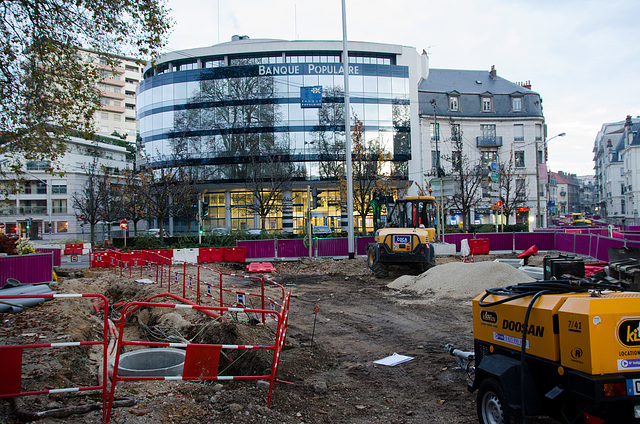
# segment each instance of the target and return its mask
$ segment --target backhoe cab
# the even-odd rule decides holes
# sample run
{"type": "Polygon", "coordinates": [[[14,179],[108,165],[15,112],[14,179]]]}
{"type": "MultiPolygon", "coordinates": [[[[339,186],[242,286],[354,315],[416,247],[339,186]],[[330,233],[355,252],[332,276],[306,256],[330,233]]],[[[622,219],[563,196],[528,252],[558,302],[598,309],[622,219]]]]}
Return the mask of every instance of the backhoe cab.
{"type": "Polygon", "coordinates": [[[436,237],[435,225],[437,213],[437,206],[434,197],[426,196],[407,197],[394,201],[390,196],[379,195],[372,201],[375,236],[375,242],[367,245],[368,265],[378,279],[388,276],[390,265],[409,266],[422,272],[435,265],[435,252],[432,244],[436,237]],[[381,214],[383,206],[386,210],[386,216],[381,214]]]}

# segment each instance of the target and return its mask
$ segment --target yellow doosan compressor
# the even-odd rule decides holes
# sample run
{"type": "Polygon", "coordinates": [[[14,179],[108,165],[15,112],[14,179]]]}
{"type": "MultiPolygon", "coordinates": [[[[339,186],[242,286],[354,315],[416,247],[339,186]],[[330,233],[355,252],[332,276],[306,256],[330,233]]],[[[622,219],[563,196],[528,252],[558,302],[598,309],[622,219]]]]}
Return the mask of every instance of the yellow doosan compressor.
{"type": "Polygon", "coordinates": [[[489,424],[526,422],[526,416],[547,415],[567,423],[601,424],[606,423],[640,423],[640,292],[622,292],[619,285],[573,281],[551,280],[524,283],[504,288],[488,290],[473,301],[473,324],[476,366],[474,380],[469,386],[470,391],[478,390],[477,403],[479,422],[489,424]]]}

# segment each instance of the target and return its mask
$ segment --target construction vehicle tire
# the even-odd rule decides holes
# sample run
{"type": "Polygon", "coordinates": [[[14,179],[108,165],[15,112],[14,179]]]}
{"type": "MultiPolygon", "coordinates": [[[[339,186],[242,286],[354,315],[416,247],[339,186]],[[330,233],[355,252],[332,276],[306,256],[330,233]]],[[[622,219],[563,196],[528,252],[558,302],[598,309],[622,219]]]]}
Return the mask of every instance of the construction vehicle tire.
{"type": "Polygon", "coordinates": [[[477,401],[477,413],[480,424],[516,424],[520,423],[520,419],[509,409],[504,392],[499,382],[493,378],[488,378],[483,380],[479,387],[477,401]]]}
{"type": "Polygon", "coordinates": [[[375,263],[375,252],[373,247],[369,246],[367,248],[367,265],[372,271],[375,263]]]}
{"type": "Polygon", "coordinates": [[[384,278],[388,276],[389,274],[388,266],[385,264],[378,262],[373,265],[372,269],[375,277],[378,278],[384,278]]]}

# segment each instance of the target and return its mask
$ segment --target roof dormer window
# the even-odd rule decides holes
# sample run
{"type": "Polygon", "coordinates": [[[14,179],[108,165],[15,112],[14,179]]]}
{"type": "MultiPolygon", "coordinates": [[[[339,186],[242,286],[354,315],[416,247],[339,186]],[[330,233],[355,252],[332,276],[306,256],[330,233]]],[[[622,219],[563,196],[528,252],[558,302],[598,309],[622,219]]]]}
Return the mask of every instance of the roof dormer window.
{"type": "Polygon", "coordinates": [[[484,97],[482,97],[482,112],[491,112],[492,110],[492,98],[488,96],[484,97]]]}
{"type": "Polygon", "coordinates": [[[459,97],[454,95],[450,95],[449,98],[449,111],[459,111],[459,97]]]}
{"type": "Polygon", "coordinates": [[[512,109],[513,112],[521,112],[522,110],[522,97],[512,97],[511,101],[512,109]]]}

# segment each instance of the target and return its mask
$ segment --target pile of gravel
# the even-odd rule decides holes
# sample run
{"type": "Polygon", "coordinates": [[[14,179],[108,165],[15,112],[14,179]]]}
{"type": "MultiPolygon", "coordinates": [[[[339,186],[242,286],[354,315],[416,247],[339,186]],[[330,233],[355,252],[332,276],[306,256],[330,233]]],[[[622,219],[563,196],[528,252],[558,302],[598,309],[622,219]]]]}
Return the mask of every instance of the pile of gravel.
{"type": "Polygon", "coordinates": [[[488,288],[502,287],[523,282],[535,281],[526,274],[510,265],[498,262],[486,261],[473,263],[453,262],[435,266],[418,276],[404,275],[388,284],[389,288],[400,290],[409,290],[430,298],[449,297],[459,299],[471,300],[488,288]]]}

